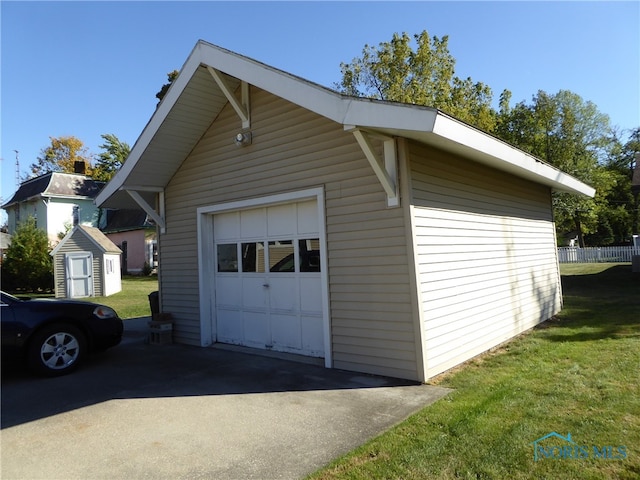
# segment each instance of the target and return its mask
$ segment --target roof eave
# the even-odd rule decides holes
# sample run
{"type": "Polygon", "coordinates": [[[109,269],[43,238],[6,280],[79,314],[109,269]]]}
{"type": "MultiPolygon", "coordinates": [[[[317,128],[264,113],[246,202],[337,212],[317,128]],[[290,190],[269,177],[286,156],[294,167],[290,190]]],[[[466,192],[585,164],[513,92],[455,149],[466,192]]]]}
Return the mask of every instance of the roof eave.
{"type": "Polygon", "coordinates": [[[547,185],[555,190],[594,197],[595,189],[588,185],[537,158],[490,135],[453,118],[439,112],[433,131],[434,134],[456,145],[460,145],[470,150],[469,156],[475,160],[501,170],[547,185]]]}
{"type": "MultiPolygon", "coordinates": [[[[593,188],[508,144],[471,126],[452,118],[433,108],[372,100],[345,96],[331,90],[238,54],[202,41],[198,41],[171,87],[145,127],[124,165],[95,198],[95,203],[100,207],[125,188],[127,178],[135,168],[200,65],[210,66],[232,77],[246,81],[253,85],[345,126],[375,129],[400,136],[404,136],[462,154],[471,159],[534,181],[542,183],[557,190],[593,196],[595,192],[593,188]]],[[[153,185],[163,189],[166,185],[153,185]]]]}

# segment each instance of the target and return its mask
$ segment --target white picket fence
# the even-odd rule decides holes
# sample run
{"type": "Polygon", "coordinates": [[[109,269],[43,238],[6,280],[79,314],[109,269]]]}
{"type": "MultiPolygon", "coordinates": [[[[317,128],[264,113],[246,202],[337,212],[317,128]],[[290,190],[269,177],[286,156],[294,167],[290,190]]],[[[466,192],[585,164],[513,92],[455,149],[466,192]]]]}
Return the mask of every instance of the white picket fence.
{"type": "Polygon", "coordinates": [[[632,257],[636,255],[640,255],[640,247],[626,246],[615,246],[613,247],[586,247],[582,248],[576,247],[559,247],[558,250],[559,263],[594,263],[617,262],[632,262],[632,257]]]}

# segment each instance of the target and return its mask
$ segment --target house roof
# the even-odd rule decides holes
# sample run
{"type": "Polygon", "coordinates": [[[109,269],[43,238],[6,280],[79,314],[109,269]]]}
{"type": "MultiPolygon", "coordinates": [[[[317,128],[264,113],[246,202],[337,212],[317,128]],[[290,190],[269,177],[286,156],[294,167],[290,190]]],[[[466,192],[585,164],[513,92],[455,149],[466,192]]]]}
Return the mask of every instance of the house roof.
{"type": "Polygon", "coordinates": [[[346,96],[301,78],[201,40],[197,43],[168,91],[133,147],[127,161],[95,199],[99,206],[115,208],[129,208],[135,204],[124,190],[136,190],[148,203],[153,204],[156,191],[161,191],[228,101],[224,91],[213,78],[210,67],[221,73],[230,90],[236,90],[242,81],[264,90],[343,125],[345,129],[360,128],[390,136],[399,136],[437,147],[464,157],[548,186],[556,190],[593,196],[595,189],[532,156],[492,136],[453,118],[434,108],[346,96]]]}
{"type": "Polygon", "coordinates": [[[66,242],[78,232],[78,233],[82,234],[95,244],[102,253],[108,253],[121,254],[122,252],[106,235],[99,230],[99,229],[78,224],[71,230],[67,234],[56,246],[50,253],[51,256],[54,256],[66,242]]]}
{"type": "Polygon", "coordinates": [[[149,221],[148,216],[143,210],[135,209],[120,209],[107,211],[107,222],[104,228],[100,229],[106,233],[110,233],[142,229],[147,228],[154,227],[153,223],[149,221]]]}
{"type": "Polygon", "coordinates": [[[71,198],[94,199],[106,183],[97,181],[83,175],[54,172],[50,172],[46,174],[24,181],[9,201],[2,206],[3,209],[14,204],[35,198],[71,198]]]}

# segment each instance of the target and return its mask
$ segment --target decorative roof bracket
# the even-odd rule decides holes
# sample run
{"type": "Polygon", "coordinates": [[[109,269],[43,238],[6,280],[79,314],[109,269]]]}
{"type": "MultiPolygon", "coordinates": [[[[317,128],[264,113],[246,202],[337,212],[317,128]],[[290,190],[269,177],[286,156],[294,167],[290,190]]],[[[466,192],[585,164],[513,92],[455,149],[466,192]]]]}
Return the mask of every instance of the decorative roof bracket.
{"type": "Polygon", "coordinates": [[[238,100],[234,93],[229,86],[223,77],[221,72],[207,65],[207,69],[234,109],[242,121],[242,129],[250,129],[250,116],[249,93],[249,84],[243,80],[241,83],[241,100],[238,100]]]}
{"type": "Polygon", "coordinates": [[[149,187],[130,187],[124,189],[133,199],[155,222],[160,228],[160,233],[163,234],[166,232],[165,212],[165,202],[164,189],[160,189],[149,187]],[[158,194],[157,200],[159,208],[159,212],[158,212],[148,204],[140,194],[139,191],[147,191],[154,192],[158,194]]]}
{"type": "Polygon", "coordinates": [[[370,134],[355,127],[344,127],[348,130],[351,130],[387,195],[387,206],[392,207],[400,206],[399,197],[398,172],[397,163],[396,142],[394,138],[374,133],[370,134]],[[369,136],[377,136],[381,138],[383,142],[383,150],[384,158],[380,159],[378,154],[375,152],[370,140],[369,136]]]}

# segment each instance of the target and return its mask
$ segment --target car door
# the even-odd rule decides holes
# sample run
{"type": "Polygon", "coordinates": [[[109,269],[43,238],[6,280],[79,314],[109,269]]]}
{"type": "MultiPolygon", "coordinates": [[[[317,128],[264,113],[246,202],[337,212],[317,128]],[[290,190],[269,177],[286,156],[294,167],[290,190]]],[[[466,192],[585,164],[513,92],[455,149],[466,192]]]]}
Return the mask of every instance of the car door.
{"type": "Polygon", "coordinates": [[[24,325],[20,322],[16,322],[16,316],[15,309],[18,305],[9,297],[3,294],[2,294],[0,298],[1,341],[2,353],[3,357],[10,356],[21,342],[18,341],[23,337],[24,330],[24,325]]]}

